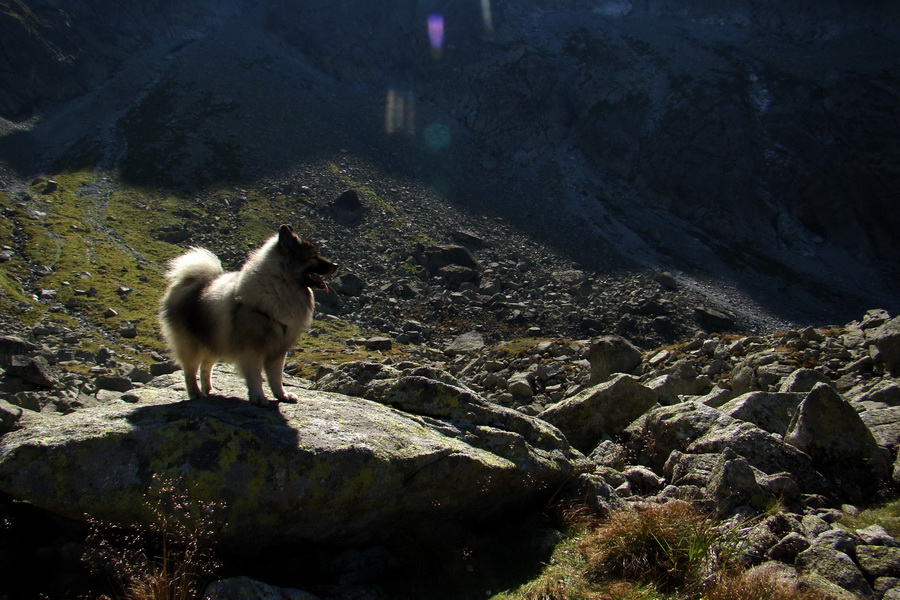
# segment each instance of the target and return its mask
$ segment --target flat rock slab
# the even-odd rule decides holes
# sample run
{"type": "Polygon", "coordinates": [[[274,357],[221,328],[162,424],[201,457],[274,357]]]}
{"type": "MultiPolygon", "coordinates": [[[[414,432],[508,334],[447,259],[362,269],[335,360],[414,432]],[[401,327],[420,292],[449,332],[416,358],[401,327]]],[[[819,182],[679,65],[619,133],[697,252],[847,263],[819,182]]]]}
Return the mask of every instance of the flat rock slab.
{"type": "Polygon", "coordinates": [[[88,516],[121,525],[153,524],[162,481],[185,493],[192,511],[218,502],[214,517],[218,521],[220,544],[245,550],[283,543],[314,541],[353,543],[383,539],[400,530],[484,517],[509,506],[546,494],[570,475],[573,466],[562,453],[535,449],[514,432],[501,432],[516,452],[507,458],[446,434],[450,424],[412,415],[372,401],[333,393],[298,389],[300,403],[261,408],[237,398],[224,396],[191,401],[176,401],[180,394],[170,388],[147,388],[131,393],[130,402],[117,402],[63,416],[39,416],[0,440],[0,491],[75,520],[88,516]]]}

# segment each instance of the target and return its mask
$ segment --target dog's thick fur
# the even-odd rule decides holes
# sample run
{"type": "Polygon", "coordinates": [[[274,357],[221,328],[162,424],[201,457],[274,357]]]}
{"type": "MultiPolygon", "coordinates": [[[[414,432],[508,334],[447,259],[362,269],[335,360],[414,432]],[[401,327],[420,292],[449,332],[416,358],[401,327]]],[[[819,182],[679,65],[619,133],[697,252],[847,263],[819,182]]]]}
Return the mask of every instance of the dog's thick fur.
{"type": "Polygon", "coordinates": [[[262,387],[262,373],[264,369],[272,394],[280,401],[297,402],[296,396],[285,392],[281,381],[286,354],[311,323],[314,307],[313,287],[327,290],[323,277],[335,273],[337,266],[321,256],[313,243],[297,236],[289,225],[282,225],[278,233],[251,254],[240,271],[225,273],[218,258],[206,249],[195,247],[170,262],[166,276],[170,283],[160,302],[159,315],[163,333],[175,357],[183,368],[188,395],[192,399],[212,393],[211,370],[215,363],[221,361],[234,363],[247,382],[249,401],[264,406],[269,404],[262,387]],[[200,385],[197,381],[198,368],[200,372],[200,385]]]}

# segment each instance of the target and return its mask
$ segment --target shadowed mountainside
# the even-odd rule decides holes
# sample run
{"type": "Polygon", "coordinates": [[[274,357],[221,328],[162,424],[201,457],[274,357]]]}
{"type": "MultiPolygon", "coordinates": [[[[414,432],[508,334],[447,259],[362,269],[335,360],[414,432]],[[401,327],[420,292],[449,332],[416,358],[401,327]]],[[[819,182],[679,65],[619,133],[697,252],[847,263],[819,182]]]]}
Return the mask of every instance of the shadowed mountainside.
{"type": "Polygon", "coordinates": [[[0,109],[4,118],[0,154],[22,176],[76,167],[118,169],[129,184],[196,190],[215,183],[288,176],[296,167],[334,156],[358,156],[377,165],[384,178],[412,177],[468,210],[502,216],[591,269],[661,267],[734,287],[782,317],[800,320],[846,318],[874,305],[896,307],[896,204],[900,159],[893,144],[900,126],[893,109],[900,92],[896,46],[896,8],[884,1],[848,8],[842,3],[765,3],[581,2],[563,7],[551,2],[474,4],[310,2],[299,5],[278,1],[159,3],[138,7],[29,5],[10,0],[2,7],[4,89],[0,109]],[[428,15],[441,15],[444,35],[439,47],[429,48],[428,15]]]}

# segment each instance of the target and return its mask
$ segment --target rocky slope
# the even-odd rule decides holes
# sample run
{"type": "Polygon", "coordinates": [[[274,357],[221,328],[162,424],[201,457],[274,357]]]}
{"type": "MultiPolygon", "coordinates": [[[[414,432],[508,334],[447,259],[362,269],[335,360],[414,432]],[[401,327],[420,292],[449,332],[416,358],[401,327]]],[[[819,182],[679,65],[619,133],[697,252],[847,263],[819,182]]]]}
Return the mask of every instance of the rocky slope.
{"type": "MultiPolygon", "coordinates": [[[[618,336],[602,336],[588,342],[537,340],[486,346],[470,334],[430,360],[355,362],[320,371],[315,380],[289,380],[301,403],[260,410],[242,400],[242,382],[228,369],[218,369],[213,378],[219,397],[185,404],[179,373],[147,380],[135,374],[112,392],[104,376],[73,394],[51,347],[12,336],[3,337],[3,436],[0,440],[0,488],[14,500],[25,500],[53,514],[125,525],[150,524],[163,484],[184,488],[186,506],[206,507],[224,556],[282,546],[288,542],[354,548],[368,557],[344,565],[345,586],[322,588],[322,574],[306,571],[286,584],[311,589],[323,597],[406,597],[386,585],[395,569],[414,569],[407,552],[425,541],[411,532],[475,525],[488,532],[514,504],[517,512],[547,500],[586,503],[602,514],[631,502],[691,500],[723,518],[751,518],[743,527],[745,561],[793,577],[836,598],[888,598],[900,572],[895,540],[882,529],[849,531],[834,525],[841,515],[895,495],[900,393],[900,324],[884,311],[870,311],[860,320],[839,327],[807,328],[766,336],[704,336],[645,353],[618,336]]],[[[6,561],[26,560],[32,550],[63,564],[89,550],[70,525],[67,533],[34,549],[13,537],[6,561]]],[[[247,581],[235,578],[214,588],[221,598],[238,598],[247,581]]],[[[22,508],[5,503],[11,533],[22,526],[22,508]]],[[[14,580],[15,589],[35,590],[41,582],[14,580]]],[[[251,561],[245,568],[266,577],[251,561]]]]}

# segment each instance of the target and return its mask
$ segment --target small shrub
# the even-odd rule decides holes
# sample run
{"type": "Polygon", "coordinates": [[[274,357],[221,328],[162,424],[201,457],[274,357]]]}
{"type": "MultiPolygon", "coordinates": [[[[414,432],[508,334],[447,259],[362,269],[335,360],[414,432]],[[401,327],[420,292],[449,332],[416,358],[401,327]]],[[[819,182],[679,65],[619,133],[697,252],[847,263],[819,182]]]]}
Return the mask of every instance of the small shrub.
{"type": "Polygon", "coordinates": [[[679,592],[688,594],[702,590],[717,575],[735,567],[739,543],[734,526],[715,522],[686,502],[675,501],[662,504],[650,504],[615,512],[605,522],[584,538],[582,548],[587,560],[587,575],[594,581],[613,580],[617,579],[651,585],[665,593],[679,592]]]}
{"type": "Polygon", "coordinates": [[[219,567],[212,552],[214,534],[218,531],[214,516],[221,506],[214,504],[202,505],[189,501],[186,494],[170,482],[156,482],[153,497],[147,496],[147,505],[156,517],[153,526],[137,529],[118,526],[94,519],[89,519],[91,528],[85,560],[90,568],[111,578],[116,589],[116,597],[120,600],[193,600],[200,597],[207,578],[219,567]]]}

